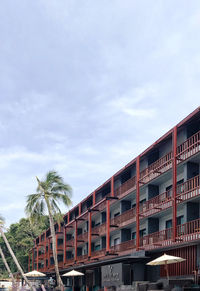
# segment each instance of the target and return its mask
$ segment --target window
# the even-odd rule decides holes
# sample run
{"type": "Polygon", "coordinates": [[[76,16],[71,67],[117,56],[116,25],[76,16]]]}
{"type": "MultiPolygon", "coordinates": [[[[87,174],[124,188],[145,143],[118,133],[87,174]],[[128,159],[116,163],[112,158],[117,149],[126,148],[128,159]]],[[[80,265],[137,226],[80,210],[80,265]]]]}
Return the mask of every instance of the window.
{"type": "Polygon", "coordinates": [[[168,220],[166,222],[166,229],[173,227],[172,226],[172,219],[168,220]]]}
{"type": "Polygon", "coordinates": [[[114,218],[115,217],[120,215],[120,212],[118,212],[114,214],[114,218]]]}
{"type": "Polygon", "coordinates": [[[100,244],[96,245],[95,246],[95,251],[101,250],[100,249],[100,244]]]}
{"type": "Polygon", "coordinates": [[[171,185],[167,187],[166,188],[166,196],[167,198],[171,198],[172,196],[172,185],[171,185]]]}
{"type": "Polygon", "coordinates": [[[132,232],[131,237],[131,239],[136,239],[136,232],[132,232]]]}
{"type": "Polygon", "coordinates": [[[184,216],[183,215],[178,217],[177,218],[177,225],[180,225],[184,223],[184,216]]]}
{"type": "Polygon", "coordinates": [[[140,229],[139,235],[140,233],[140,237],[142,237],[146,235],[146,229],[142,229],[141,231],[140,229]]]}
{"type": "Polygon", "coordinates": [[[114,246],[120,244],[120,238],[116,238],[115,240],[114,238],[114,246]]]}
{"type": "Polygon", "coordinates": [[[132,208],[136,207],[136,203],[133,203],[131,207],[132,208]]]}

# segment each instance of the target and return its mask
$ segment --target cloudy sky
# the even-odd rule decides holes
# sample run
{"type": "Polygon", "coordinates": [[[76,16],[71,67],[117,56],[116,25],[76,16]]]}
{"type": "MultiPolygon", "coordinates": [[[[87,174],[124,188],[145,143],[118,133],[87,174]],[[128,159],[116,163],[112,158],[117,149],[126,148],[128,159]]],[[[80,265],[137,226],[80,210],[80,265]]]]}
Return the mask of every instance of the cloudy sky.
{"type": "Polygon", "coordinates": [[[0,166],[1,188],[0,212],[6,219],[8,225],[24,216],[25,196],[35,192],[36,184],[35,176],[42,178],[49,169],[56,169],[73,188],[73,201],[74,205],[91,192],[179,121],[200,105],[200,2],[184,0],[108,0],[18,0],[12,1],[8,0],[0,2],[0,166]]]}

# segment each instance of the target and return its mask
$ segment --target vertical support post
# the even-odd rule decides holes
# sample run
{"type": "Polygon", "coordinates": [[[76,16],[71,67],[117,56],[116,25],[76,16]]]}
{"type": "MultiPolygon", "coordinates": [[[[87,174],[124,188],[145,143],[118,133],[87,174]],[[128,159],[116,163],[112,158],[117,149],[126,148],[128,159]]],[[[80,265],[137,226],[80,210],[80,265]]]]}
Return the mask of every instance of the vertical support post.
{"type": "Polygon", "coordinates": [[[48,267],[50,267],[50,249],[51,243],[50,242],[50,238],[48,238],[48,267]]]}
{"type": "Polygon", "coordinates": [[[139,208],[140,204],[139,205],[140,199],[140,186],[139,182],[140,176],[140,156],[138,156],[136,160],[136,250],[139,250],[140,242],[139,232],[140,224],[139,208]]]}
{"type": "Polygon", "coordinates": [[[46,246],[47,240],[46,233],[45,231],[45,235],[44,246],[44,264],[45,272],[47,267],[46,265],[47,255],[46,246]]]}
{"type": "Polygon", "coordinates": [[[106,203],[106,207],[107,211],[106,216],[106,252],[109,252],[110,250],[110,200],[107,200],[106,203]]]}
{"type": "Polygon", "coordinates": [[[32,272],[34,269],[34,247],[32,250],[32,272]]]}
{"type": "Polygon", "coordinates": [[[75,242],[74,246],[75,250],[75,261],[77,261],[77,220],[75,220],[75,242]]]}
{"type": "Polygon", "coordinates": [[[90,210],[88,213],[88,257],[91,257],[91,238],[92,224],[92,214],[90,210]]]}
{"type": "Polygon", "coordinates": [[[64,247],[64,252],[63,265],[66,263],[66,228],[64,224],[63,228],[64,226],[64,233],[63,231],[64,235],[63,239],[64,247]]]}
{"type": "Polygon", "coordinates": [[[81,214],[81,203],[79,203],[79,217],[81,214]]]}
{"type": "Polygon", "coordinates": [[[173,231],[173,237],[172,235],[173,241],[176,241],[177,227],[177,205],[176,201],[177,187],[177,126],[175,126],[173,130],[173,135],[172,139],[173,143],[173,163],[172,167],[173,181],[173,187],[172,185],[173,192],[172,196],[173,195],[172,199],[173,203],[173,217],[172,221],[173,231]]]}
{"type": "Polygon", "coordinates": [[[113,198],[114,194],[114,176],[112,176],[111,179],[111,195],[113,198]]]}
{"type": "Polygon", "coordinates": [[[38,265],[39,257],[39,247],[37,245],[37,259],[36,260],[37,270],[38,272],[38,267],[39,263],[38,265]]]}
{"type": "Polygon", "coordinates": [[[96,203],[96,191],[94,191],[93,194],[93,207],[96,203]]]}
{"type": "Polygon", "coordinates": [[[28,264],[28,272],[30,272],[30,253],[29,251],[28,264]]]}

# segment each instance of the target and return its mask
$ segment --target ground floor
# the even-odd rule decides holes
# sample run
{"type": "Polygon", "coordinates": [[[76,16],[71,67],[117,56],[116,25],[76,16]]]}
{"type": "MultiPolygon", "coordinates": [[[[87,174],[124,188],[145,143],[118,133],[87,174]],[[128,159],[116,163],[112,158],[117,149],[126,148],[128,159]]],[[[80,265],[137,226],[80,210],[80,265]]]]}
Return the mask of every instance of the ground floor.
{"type": "MultiPolygon", "coordinates": [[[[84,276],[76,277],[74,279],[66,277],[62,277],[67,290],[71,290],[73,284],[75,291],[96,291],[105,289],[118,290],[122,289],[125,290],[136,290],[136,285],[143,282],[157,282],[162,279],[166,279],[166,271],[164,266],[147,266],[147,262],[156,258],[166,252],[167,254],[181,257],[185,259],[185,261],[177,264],[172,264],[168,266],[171,285],[177,285],[182,286],[190,284],[196,284],[200,283],[200,244],[193,244],[163,250],[162,251],[157,249],[149,251],[140,250],[125,256],[120,256],[109,258],[103,261],[99,260],[93,263],[87,262],[81,265],[76,264],[67,269],[61,271],[61,275],[66,272],[75,269],[84,273],[84,276]]],[[[52,276],[55,274],[48,274],[52,276]]]]}

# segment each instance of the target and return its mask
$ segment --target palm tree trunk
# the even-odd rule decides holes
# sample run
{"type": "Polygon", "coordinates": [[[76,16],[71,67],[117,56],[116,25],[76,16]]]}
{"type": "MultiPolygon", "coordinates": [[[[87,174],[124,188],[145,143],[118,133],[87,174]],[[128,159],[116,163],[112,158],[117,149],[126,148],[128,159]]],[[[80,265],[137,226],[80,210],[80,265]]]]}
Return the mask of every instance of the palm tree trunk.
{"type": "Polygon", "coordinates": [[[1,247],[0,248],[0,254],[2,258],[4,264],[8,272],[10,277],[11,277],[13,285],[14,287],[15,285],[15,280],[13,275],[7,262],[1,247]]]}
{"type": "Polygon", "coordinates": [[[14,253],[13,252],[11,247],[1,227],[0,228],[0,232],[3,239],[13,259],[17,267],[17,268],[21,274],[25,281],[28,285],[30,288],[30,289],[34,291],[34,290],[31,285],[31,284],[24,274],[24,273],[14,253]]]}
{"type": "Polygon", "coordinates": [[[56,242],[56,238],[54,224],[53,216],[51,211],[51,207],[49,203],[48,198],[45,198],[47,205],[49,216],[50,227],[52,240],[53,253],[56,276],[58,286],[60,289],[61,291],[63,288],[63,283],[59,273],[58,262],[57,257],[56,242]]]}

